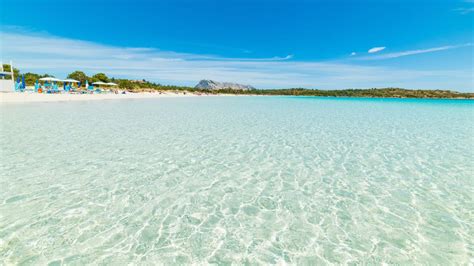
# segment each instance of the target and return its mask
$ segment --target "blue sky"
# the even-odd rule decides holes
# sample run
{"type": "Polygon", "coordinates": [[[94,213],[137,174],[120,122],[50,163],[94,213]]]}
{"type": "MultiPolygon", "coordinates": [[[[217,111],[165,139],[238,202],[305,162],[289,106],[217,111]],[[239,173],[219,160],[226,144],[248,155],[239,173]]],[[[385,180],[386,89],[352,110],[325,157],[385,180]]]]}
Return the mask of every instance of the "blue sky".
{"type": "Polygon", "coordinates": [[[47,72],[62,77],[73,70],[81,69],[88,73],[105,72],[110,76],[146,79],[166,84],[195,85],[201,78],[250,84],[260,88],[278,88],[301,87],[328,89],[380,87],[394,86],[419,89],[452,89],[462,91],[473,91],[473,26],[474,2],[463,0],[415,0],[319,1],[261,0],[247,1],[177,0],[173,1],[131,0],[74,1],[62,0],[2,0],[0,39],[1,57],[4,62],[11,60],[23,71],[47,72]]]}

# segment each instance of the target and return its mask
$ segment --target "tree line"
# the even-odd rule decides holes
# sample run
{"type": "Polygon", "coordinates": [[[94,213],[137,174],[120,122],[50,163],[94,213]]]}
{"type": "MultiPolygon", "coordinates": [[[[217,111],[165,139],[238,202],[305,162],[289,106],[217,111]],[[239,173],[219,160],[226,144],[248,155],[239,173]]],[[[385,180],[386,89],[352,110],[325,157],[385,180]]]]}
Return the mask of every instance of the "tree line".
{"type": "MultiPolygon", "coordinates": [[[[86,81],[90,84],[99,81],[116,83],[121,89],[133,92],[154,91],[182,91],[211,94],[225,94],[248,95],[303,96],[340,97],[356,97],[379,98],[467,98],[474,99],[474,93],[464,93],[448,90],[412,90],[400,88],[382,88],[360,89],[328,90],[309,89],[301,88],[279,89],[265,89],[243,90],[226,89],[214,90],[198,89],[193,87],[183,86],[164,85],[148,81],[144,79],[140,80],[121,79],[112,77],[110,78],[104,73],[97,73],[91,76],[86,75],[83,71],[75,71],[67,75],[67,78],[80,81],[83,87],[86,81]]],[[[31,86],[38,80],[43,77],[54,77],[53,75],[45,74],[28,73],[24,73],[26,86],[31,86]]],[[[14,68],[14,74],[16,78],[22,75],[18,69],[14,68]]],[[[10,66],[4,64],[4,71],[10,71],[10,66]]]]}
{"type": "MultiPolygon", "coordinates": [[[[162,85],[160,84],[151,82],[144,79],[140,80],[135,80],[115,78],[113,77],[109,78],[105,73],[97,73],[91,76],[89,76],[83,71],[76,70],[76,71],[69,73],[67,76],[68,79],[73,79],[81,82],[81,86],[85,85],[86,81],[90,84],[100,81],[103,82],[112,82],[117,84],[122,89],[133,91],[141,91],[166,90],[191,90],[194,88],[183,86],[162,85]]],[[[24,75],[25,79],[26,86],[33,86],[40,78],[49,77],[54,77],[56,76],[47,73],[43,74],[32,73],[32,72],[21,73],[19,69],[15,68],[13,69],[15,80],[16,80],[20,77],[21,80],[24,75]]],[[[11,71],[10,65],[6,64],[3,64],[3,68],[6,73],[11,71]]],[[[7,78],[11,78],[11,77],[7,75],[7,78]]]]}

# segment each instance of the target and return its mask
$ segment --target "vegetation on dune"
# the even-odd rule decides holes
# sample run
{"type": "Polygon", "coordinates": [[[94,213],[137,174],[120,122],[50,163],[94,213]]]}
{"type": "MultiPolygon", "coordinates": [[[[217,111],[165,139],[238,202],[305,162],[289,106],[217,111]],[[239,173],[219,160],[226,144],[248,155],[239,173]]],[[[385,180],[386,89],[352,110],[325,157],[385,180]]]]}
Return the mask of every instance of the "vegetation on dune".
{"type": "Polygon", "coordinates": [[[92,81],[95,82],[95,81],[108,82],[110,81],[108,77],[107,78],[106,74],[102,73],[98,73],[92,76],[92,81]]]}
{"type": "Polygon", "coordinates": [[[84,81],[89,79],[89,78],[84,72],[80,71],[75,71],[71,73],[67,76],[68,79],[72,79],[77,80],[82,82],[86,82],[84,81]]]}
{"type": "Polygon", "coordinates": [[[396,98],[474,98],[474,93],[463,93],[447,90],[413,90],[398,88],[383,88],[361,89],[328,90],[320,90],[312,89],[296,88],[294,89],[277,89],[263,90],[241,91],[218,90],[219,93],[245,94],[266,95],[278,95],[301,96],[310,96],[333,97],[351,97],[396,98]]]}
{"type": "MultiPolygon", "coordinates": [[[[108,82],[113,82],[118,84],[119,88],[132,92],[176,91],[213,94],[257,95],[306,96],[337,97],[357,97],[380,98],[465,98],[474,99],[474,93],[463,93],[447,90],[413,90],[398,88],[383,88],[361,89],[327,90],[297,88],[283,89],[263,89],[243,90],[227,89],[213,90],[199,89],[192,87],[182,86],[164,85],[148,81],[144,79],[137,80],[110,78],[104,73],[98,73],[90,77],[81,71],[74,71],[66,77],[80,81],[84,86],[86,79],[90,84],[97,81],[108,82]]],[[[25,73],[25,81],[28,86],[33,85],[39,78],[51,76],[47,74],[40,75],[33,73],[25,73]]],[[[22,75],[18,69],[14,68],[14,72],[15,76],[22,75]]],[[[4,64],[5,71],[9,71],[10,66],[4,64]]]]}

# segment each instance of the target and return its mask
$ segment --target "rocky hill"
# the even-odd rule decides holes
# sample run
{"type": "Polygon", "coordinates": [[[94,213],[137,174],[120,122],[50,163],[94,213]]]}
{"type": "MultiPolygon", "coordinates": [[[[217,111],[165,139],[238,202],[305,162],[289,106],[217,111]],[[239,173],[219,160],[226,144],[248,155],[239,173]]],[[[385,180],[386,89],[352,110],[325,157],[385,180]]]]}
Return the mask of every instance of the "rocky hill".
{"type": "Polygon", "coordinates": [[[219,82],[211,80],[201,80],[195,87],[196,89],[215,90],[225,89],[240,90],[246,91],[255,89],[253,86],[234,83],[224,82],[219,82]]]}

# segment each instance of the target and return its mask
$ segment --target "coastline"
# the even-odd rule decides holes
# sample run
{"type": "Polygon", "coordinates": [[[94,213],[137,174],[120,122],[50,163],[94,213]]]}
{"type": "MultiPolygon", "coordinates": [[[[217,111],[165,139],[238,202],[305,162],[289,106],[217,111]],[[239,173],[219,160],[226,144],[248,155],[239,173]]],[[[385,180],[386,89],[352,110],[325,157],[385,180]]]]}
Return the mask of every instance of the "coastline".
{"type": "Polygon", "coordinates": [[[186,94],[179,92],[171,92],[136,92],[124,94],[68,94],[43,94],[28,92],[24,93],[14,92],[0,93],[0,105],[5,104],[39,103],[40,102],[65,102],[111,100],[151,99],[158,98],[192,97],[209,96],[272,96],[277,97],[281,96],[306,97],[315,97],[331,99],[331,98],[362,99],[407,99],[446,100],[474,100],[473,98],[462,97],[452,98],[432,98],[428,97],[424,98],[408,97],[369,97],[347,96],[321,96],[299,95],[276,95],[254,94],[230,94],[226,93],[210,94],[204,94],[186,91],[186,94]]]}
{"type": "Polygon", "coordinates": [[[187,97],[210,96],[208,95],[201,95],[190,93],[189,92],[185,94],[181,93],[170,92],[162,93],[150,93],[146,92],[140,93],[114,94],[50,94],[28,93],[21,93],[14,92],[10,93],[0,93],[0,104],[19,103],[49,102],[58,102],[81,101],[113,100],[140,99],[165,98],[170,97],[187,97]]]}

